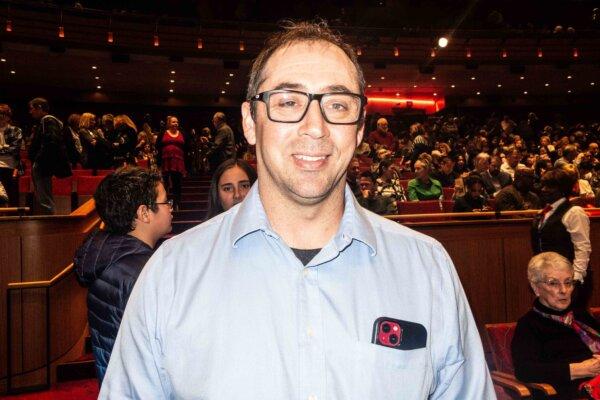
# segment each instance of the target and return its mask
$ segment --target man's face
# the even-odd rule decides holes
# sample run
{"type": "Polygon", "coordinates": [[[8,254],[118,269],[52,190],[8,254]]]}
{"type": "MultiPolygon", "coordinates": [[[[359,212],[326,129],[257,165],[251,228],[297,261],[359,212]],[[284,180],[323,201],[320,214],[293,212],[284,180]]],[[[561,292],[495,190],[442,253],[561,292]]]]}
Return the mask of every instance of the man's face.
{"type": "Polygon", "coordinates": [[[441,163],[441,171],[445,174],[450,174],[452,171],[454,166],[454,162],[451,160],[447,160],[441,163]]]}
{"type": "MultiPolygon", "coordinates": [[[[158,204],[156,212],[151,212],[152,218],[151,222],[152,230],[156,238],[160,238],[171,231],[172,227],[171,225],[172,217],[172,208],[167,204],[158,204]]],[[[156,203],[165,203],[167,200],[167,193],[162,183],[157,183],[157,194],[156,203]]]]}
{"type": "Polygon", "coordinates": [[[483,157],[481,158],[479,158],[476,162],[476,170],[479,172],[483,172],[487,171],[490,166],[490,163],[489,158],[483,157]]]}
{"type": "Polygon", "coordinates": [[[477,182],[478,183],[473,183],[468,189],[468,193],[471,198],[475,199],[479,198],[482,194],[482,192],[483,188],[481,184],[477,182]]]}
{"type": "Polygon", "coordinates": [[[507,156],[507,163],[513,168],[515,168],[518,164],[520,160],[520,155],[518,152],[514,151],[507,156]]]}
{"type": "Polygon", "coordinates": [[[355,160],[350,163],[347,173],[349,179],[354,180],[357,178],[360,172],[360,164],[358,160],[355,160]]]}
{"type": "Polygon", "coordinates": [[[590,143],[589,147],[588,147],[590,154],[595,155],[597,155],[599,150],[599,148],[598,144],[594,143],[590,143]]]}
{"type": "Polygon", "coordinates": [[[500,159],[498,158],[492,158],[490,162],[489,171],[489,172],[493,174],[499,172],[500,164],[500,159]]]}
{"type": "MultiPolygon", "coordinates": [[[[317,204],[324,200],[335,190],[342,191],[347,167],[362,136],[364,127],[355,125],[335,125],[327,123],[324,119],[317,101],[312,101],[303,119],[296,123],[280,123],[269,120],[267,116],[266,103],[256,102],[255,121],[251,115],[249,102],[242,104],[243,123],[245,136],[250,144],[256,144],[260,190],[263,195],[275,191],[301,205],[317,204]]],[[[259,88],[259,92],[276,89],[292,89],[312,93],[323,93],[339,91],[359,93],[355,67],[341,49],[323,42],[309,43],[302,42],[277,50],[267,63],[263,72],[264,79],[259,88]]]]}
{"type": "Polygon", "coordinates": [[[373,189],[373,182],[370,178],[366,177],[361,177],[359,183],[359,185],[362,192],[367,191],[371,192],[373,189]]]}
{"type": "Polygon", "coordinates": [[[41,119],[44,115],[43,111],[39,108],[29,106],[29,112],[30,116],[34,119],[37,120],[41,119]]]}

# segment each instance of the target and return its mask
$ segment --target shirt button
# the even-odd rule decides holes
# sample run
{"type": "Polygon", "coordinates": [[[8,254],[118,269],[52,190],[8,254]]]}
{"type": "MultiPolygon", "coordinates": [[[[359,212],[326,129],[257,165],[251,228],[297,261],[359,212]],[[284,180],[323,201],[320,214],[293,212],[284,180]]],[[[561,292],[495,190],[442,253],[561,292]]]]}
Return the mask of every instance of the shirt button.
{"type": "Polygon", "coordinates": [[[307,333],[308,337],[313,337],[315,333],[313,329],[310,326],[307,330],[307,333]]]}

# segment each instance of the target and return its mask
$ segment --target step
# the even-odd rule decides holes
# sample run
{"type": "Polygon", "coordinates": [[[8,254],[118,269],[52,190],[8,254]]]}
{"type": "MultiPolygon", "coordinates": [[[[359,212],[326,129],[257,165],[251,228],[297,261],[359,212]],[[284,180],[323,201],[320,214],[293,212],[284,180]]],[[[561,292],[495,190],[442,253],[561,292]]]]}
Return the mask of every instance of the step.
{"type": "Polygon", "coordinates": [[[189,220],[185,221],[176,221],[172,222],[172,230],[171,234],[178,234],[183,232],[198,225],[204,221],[201,220],[189,220]]]}
{"type": "Polygon", "coordinates": [[[208,207],[208,202],[209,201],[206,200],[202,201],[181,201],[179,204],[179,210],[206,210],[208,207]]]}
{"type": "Polygon", "coordinates": [[[57,382],[63,382],[75,380],[88,379],[96,377],[96,369],[93,354],[88,353],[75,360],[57,365],[56,370],[56,376],[57,382]]]}
{"type": "Polygon", "coordinates": [[[173,222],[183,221],[196,220],[202,220],[206,217],[206,212],[204,209],[200,210],[181,210],[171,212],[173,215],[173,222]]]}
{"type": "Polygon", "coordinates": [[[206,201],[208,204],[208,193],[186,193],[181,195],[181,201],[206,201]]]}

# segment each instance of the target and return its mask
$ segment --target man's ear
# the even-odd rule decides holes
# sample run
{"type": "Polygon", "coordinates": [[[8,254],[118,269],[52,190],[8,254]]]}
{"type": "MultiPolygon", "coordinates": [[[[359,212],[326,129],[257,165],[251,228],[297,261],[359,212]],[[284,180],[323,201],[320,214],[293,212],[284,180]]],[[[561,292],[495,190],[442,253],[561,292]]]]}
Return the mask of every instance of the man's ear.
{"type": "Polygon", "coordinates": [[[146,223],[150,222],[150,210],[147,205],[140,205],[136,211],[136,220],[146,223]]]}
{"type": "Polygon", "coordinates": [[[364,133],[366,117],[366,108],[363,112],[363,114],[361,120],[361,124],[358,128],[357,133],[357,139],[356,145],[357,149],[358,147],[362,141],[364,133]]]}
{"type": "Polygon", "coordinates": [[[255,122],[252,115],[251,108],[252,107],[251,103],[246,101],[242,104],[241,108],[242,116],[242,123],[243,127],[244,135],[246,139],[250,145],[256,145],[256,139],[255,122]]]}

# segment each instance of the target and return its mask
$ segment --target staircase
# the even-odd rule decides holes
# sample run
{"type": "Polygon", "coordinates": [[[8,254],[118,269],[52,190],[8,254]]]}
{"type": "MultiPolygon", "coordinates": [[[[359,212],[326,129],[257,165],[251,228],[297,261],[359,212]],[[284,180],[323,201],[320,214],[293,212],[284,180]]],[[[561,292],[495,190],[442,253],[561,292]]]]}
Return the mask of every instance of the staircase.
{"type": "Polygon", "coordinates": [[[173,229],[171,234],[176,235],[202,222],[205,218],[208,208],[208,201],[210,185],[210,176],[196,176],[183,178],[181,199],[178,210],[173,212],[173,218],[172,225],[173,229]]]}

